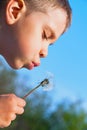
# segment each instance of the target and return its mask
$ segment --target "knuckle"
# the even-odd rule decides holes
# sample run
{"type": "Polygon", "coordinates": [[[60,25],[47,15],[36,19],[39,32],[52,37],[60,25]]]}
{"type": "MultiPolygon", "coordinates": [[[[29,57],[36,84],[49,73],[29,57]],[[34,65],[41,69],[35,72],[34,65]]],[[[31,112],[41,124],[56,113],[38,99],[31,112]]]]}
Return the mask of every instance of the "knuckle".
{"type": "Polygon", "coordinates": [[[4,121],[4,122],[0,124],[0,128],[4,128],[9,126],[11,123],[10,119],[9,121],[4,121]]]}
{"type": "Polygon", "coordinates": [[[17,119],[16,118],[16,114],[11,113],[10,115],[10,119],[13,120],[17,119]]]}
{"type": "Polygon", "coordinates": [[[24,113],[24,109],[22,109],[21,112],[21,114],[24,113]]]}
{"type": "Polygon", "coordinates": [[[15,119],[16,117],[16,115],[11,113],[9,113],[5,114],[4,117],[3,115],[1,120],[0,118],[0,128],[4,128],[9,126],[11,123],[11,121],[15,119]]]}
{"type": "Polygon", "coordinates": [[[12,100],[16,98],[15,93],[14,95],[13,93],[9,95],[9,99],[12,100]]]}
{"type": "Polygon", "coordinates": [[[17,109],[16,105],[11,104],[8,110],[8,113],[16,113],[17,109]]]}
{"type": "Polygon", "coordinates": [[[12,93],[8,95],[11,97],[16,97],[14,93],[12,93]]]}
{"type": "Polygon", "coordinates": [[[8,127],[11,123],[11,121],[5,123],[5,127],[8,127]]]}
{"type": "Polygon", "coordinates": [[[24,109],[22,108],[20,108],[18,112],[18,114],[23,114],[24,113],[24,109]]]}
{"type": "Polygon", "coordinates": [[[17,108],[16,106],[12,106],[11,110],[14,114],[15,112],[16,114],[17,108]]]}
{"type": "Polygon", "coordinates": [[[26,104],[26,101],[24,99],[23,101],[23,105],[25,108],[26,104]]]}
{"type": "Polygon", "coordinates": [[[14,106],[16,103],[17,105],[16,100],[16,96],[14,94],[10,94],[8,98],[8,103],[10,106],[14,106]]]}

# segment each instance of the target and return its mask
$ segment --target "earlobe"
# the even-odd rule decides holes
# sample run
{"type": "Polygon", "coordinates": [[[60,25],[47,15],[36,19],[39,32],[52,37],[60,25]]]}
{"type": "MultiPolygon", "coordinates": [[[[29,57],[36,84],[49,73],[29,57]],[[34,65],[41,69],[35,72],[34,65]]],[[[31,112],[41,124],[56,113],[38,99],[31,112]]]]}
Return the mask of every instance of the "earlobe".
{"type": "Polygon", "coordinates": [[[14,24],[21,16],[25,11],[26,10],[25,6],[26,8],[24,1],[22,0],[9,0],[9,1],[6,8],[6,20],[8,24],[14,24]]]}

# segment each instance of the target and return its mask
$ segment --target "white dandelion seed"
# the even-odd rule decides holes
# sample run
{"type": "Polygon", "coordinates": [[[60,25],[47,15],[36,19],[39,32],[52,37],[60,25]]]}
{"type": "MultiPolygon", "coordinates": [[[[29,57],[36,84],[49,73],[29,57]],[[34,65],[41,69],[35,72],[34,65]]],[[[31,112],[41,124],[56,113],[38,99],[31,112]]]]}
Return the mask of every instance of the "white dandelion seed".
{"type": "Polygon", "coordinates": [[[43,90],[46,91],[52,90],[54,85],[53,82],[53,77],[54,77],[52,73],[51,72],[47,72],[47,74],[46,78],[39,83],[39,85],[38,85],[28,92],[23,98],[24,99],[32,93],[38,88],[42,86],[43,90]]]}

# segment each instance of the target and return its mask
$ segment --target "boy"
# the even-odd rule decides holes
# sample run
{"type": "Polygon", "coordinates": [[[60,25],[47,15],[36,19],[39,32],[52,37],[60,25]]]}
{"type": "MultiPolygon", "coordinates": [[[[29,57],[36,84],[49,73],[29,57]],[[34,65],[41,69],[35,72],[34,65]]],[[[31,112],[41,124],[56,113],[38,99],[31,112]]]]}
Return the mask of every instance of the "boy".
{"type": "MultiPolygon", "coordinates": [[[[35,67],[40,65],[40,58],[43,58],[47,56],[48,52],[48,46],[53,44],[66,30],[69,26],[71,22],[71,9],[68,0],[0,0],[0,54],[4,56],[10,66],[15,69],[19,69],[25,67],[31,70],[35,67]]],[[[22,114],[24,111],[24,107],[26,103],[23,99],[20,98],[13,94],[8,94],[4,95],[0,95],[0,126],[1,128],[9,126],[11,123],[11,121],[15,119],[17,114],[22,114]]]]}

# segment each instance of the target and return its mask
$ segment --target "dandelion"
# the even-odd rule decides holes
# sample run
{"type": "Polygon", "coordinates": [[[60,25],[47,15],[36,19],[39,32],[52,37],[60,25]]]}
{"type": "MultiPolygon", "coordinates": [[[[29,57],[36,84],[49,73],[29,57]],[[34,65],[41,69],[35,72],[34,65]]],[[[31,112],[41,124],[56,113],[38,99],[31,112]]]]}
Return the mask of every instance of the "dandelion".
{"type": "Polygon", "coordinates": [[[38,85],[28,92],[23,98],[24,99],[32,93],[38,88],[41,86],[42,86],[44,91],[47,91],[52,90],[52,89],[54,85],[53,84],[53,79],[52,81],[53,77],[53,74],[49,72],[47,72],[47,78],[46,78],[39,83],[39,85],[38,85]]]}

